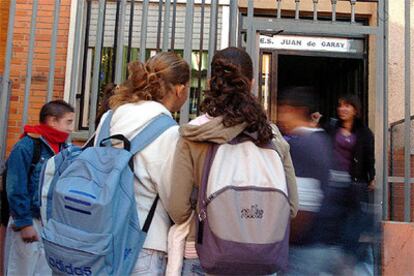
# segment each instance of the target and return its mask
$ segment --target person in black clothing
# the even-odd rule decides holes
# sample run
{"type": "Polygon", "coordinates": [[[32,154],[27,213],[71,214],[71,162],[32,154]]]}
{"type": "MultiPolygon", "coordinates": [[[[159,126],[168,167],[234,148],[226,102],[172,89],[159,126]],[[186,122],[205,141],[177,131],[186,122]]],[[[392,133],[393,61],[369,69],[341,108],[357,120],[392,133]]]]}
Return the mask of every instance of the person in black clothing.
{"type": "Polygon", "coordinates": [[[364,125],[360,118],[361,110],[361,106],[358,98],[353,95],[340,97],[337,109],[338,119],[330,121],[327,130],[332,139],[333,145],[334,170],[332,172],[332,180],[330,183],[330,193],[335,195],[329,198],[337,201],[332,206],[338,205],[342,206],[335,215],[341,219],[339,225],[341,242],[347,252],[354,257],[357,263],[366,262],[367,258],[367,244],[359,242],[363,234],[373,235],[374,219],[371,209],[375,182],[374,135],[370,129],[364,125]]]}

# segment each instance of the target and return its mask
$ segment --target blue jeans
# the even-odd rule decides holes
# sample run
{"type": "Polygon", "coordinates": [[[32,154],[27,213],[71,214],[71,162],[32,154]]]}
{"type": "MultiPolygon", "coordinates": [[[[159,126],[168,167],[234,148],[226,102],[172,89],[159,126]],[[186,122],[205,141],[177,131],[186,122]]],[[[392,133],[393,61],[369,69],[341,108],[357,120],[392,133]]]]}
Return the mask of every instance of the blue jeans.
{"type": "Polygon", "coordinates": [[[323,273],[330,275],[347,275],[346,271],[352,271],[352,265],[348,265],[348,260],[340,247],[320,244],[314,244],[316,245],[298,246],[291,246],[289,250],[289,271],[283,275],[296,275],[294,276],[303,275],[319,275],[323,273]]]}
{"type": "Polygon", "coordinates": [[[166,253],[160,251],[148,249],[141,249],[139,256],[133,271],[132,271],[131,275],[138,276],[161,276],[165,275],[166,265],[166,253]]]}
{"type": "MultiPolygon", "coordinates": [[[[182,272],[182,276],[200,276],[209,275],[204,272],[201,266],[199,259],[184,259],[183,263],[182,272]]],[[[270,276],[275,276],[278,274],[275,274],[277,273],[269,275],[270,276]]]]}
{"type": "Polygon", "coordinates": [[[182,276],[202,276],[206,275],[203,270],[201,266],[200,261],[199,259],[184,259],[182,269],[182,276]]]}
{"type": "Polygon", "coordinates": [[[369,243],[360,243],[358,250],[358,255],[359,257],[355,266],[354,271],[354,275],[362,275],[371,276],[375,275],[375,269],[374,250],[373,245],[369,243]]]}

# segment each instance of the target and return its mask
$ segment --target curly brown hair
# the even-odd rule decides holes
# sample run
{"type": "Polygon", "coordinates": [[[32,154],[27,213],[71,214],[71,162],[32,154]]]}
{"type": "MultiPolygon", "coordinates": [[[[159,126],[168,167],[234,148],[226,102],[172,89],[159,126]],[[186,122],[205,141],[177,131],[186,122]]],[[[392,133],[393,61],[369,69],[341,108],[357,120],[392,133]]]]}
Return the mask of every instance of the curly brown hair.
{"type": "Polygon", "coordinates": [[[190,69],[188,64],[179,56],[172,52],[161,52],[152,57],[144,64],[138,61],[131,62],[128,66],[129,75],[127,80],[115,89],[114,95],[110,99],[109,104],[111,109],[115,109],[124,104],[150,100],[160,102],[172,89],[174,85],[180,84],[185,85],[189,81],[190,75],[190,69]]]}
{"type": "Polygon", "coordinates": [[[223,116],[223,123],[227,128],[244,122],[248,124],[247,132],[257,132],[258,136],[256,144],[266,144],[270,142],[273,137],[272,129],[263,108],[251,92],[251,88],[253,76],[253,70],[252,61],[250,57],[242,48],[230,47],[216,53],[213,58],[211,66],[212,71],[209,90],[205,90],[205,98],[200,107],[201,111],[213,117],[223,116]]]}

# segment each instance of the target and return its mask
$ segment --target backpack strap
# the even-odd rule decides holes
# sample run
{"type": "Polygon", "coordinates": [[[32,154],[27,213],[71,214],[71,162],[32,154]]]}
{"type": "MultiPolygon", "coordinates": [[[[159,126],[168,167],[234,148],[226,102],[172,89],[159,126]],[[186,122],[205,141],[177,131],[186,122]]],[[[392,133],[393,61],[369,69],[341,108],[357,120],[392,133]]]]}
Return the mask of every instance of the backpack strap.
{"type": "Polygon", "coordinates": [[[201,182],[199,187],[198,200],[199,207],[198,216],[198,224],[199,222],[197,237],[197,243],[202,245],[203,237],[203,223],[207,216],[206,212],[207,204],[207,195],[206,197],[208,180],[210,172],[215,156],[220,145],[221,144],[212,143],[208,146],[208,150],[205,159],[202,173],[202,177],[201,182]]]}
{"type": "Polygon", "coordinates": [[[114,111],[110,110],[105,114],[107,114],[104,121],[103,121],[99,132],[97,138],[96,142],[97,141],[96,145],[99,145],[102,140],[110,136],[110,124],[112,119],[113,113],[113,112],[114,111]]]}
{"type": "Polygon", "coordinates": [[[41,155],[41,143],[42,143],[40,138],[34,138],[30,136],[27,136],[31,139],[32,139],[34,147],[33,148],[33,153],[30,170],[29,171],[29,178],[32,173],[36,164],[40,161],[41,155]]]}
{"type": "Polygon", "coordinates": [[[142,229],[143,232],[147,233],[151,224],[152,220],[154,216],[158,200],[159,200],[159,196],[158,193],[153,203],[145,221],[144,225],[142,229]]]}
{"type": "Polygon", "coordinates": [[[40,160],[41,156],[41,142],[40,138],[30,138],[33,140],[34,144],[33,156],[32,161],[32,165],[33,165],[37,164],[40,160]]]}
{"type": "Polygon", "coordinates": [[[177,124],[175,120],[171,117],[165,114],[161,114],[156,117],[140,132],[131,140],[131,148],[130,152],[134,155],[142,150],[151,143],[157,138],[165,131],[169,128],[177,124]]]}

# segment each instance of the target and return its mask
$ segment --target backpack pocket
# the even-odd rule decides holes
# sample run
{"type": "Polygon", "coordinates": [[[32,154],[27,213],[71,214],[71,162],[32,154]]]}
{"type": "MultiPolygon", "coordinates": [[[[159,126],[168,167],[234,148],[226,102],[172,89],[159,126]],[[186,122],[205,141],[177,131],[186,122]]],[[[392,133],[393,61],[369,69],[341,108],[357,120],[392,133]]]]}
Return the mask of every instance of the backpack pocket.
{"type": "Polygon", "coordinates": [[[42,238],[44,242],[46,257],[49,266],[56,274],[77,275],[109,275],[112,273],[106,269],[112,267],[113,259],[113,238],[111,234],[102,234],[88,233],[70,226],[57,222],[51,218],[42,232],[42,238]]]}

